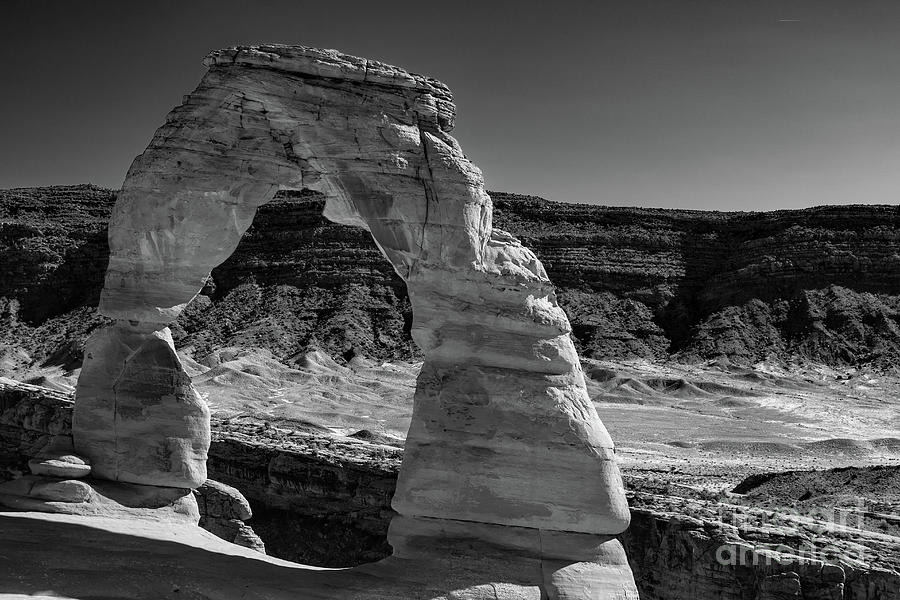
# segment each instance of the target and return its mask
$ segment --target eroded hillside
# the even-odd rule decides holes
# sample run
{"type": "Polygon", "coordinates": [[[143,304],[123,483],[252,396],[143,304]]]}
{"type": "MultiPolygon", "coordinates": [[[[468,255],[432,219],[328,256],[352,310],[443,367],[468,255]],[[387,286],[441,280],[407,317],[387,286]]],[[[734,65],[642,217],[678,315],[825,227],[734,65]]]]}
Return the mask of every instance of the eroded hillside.
{"type": "MultiPolygon", "coordinates": [[[[765,213],[728,213],[571,205],[493,191],[495,226],[510,231],[537,252],[557,286],[560,302],[570,316],[578,346],[585,357],[699,360],[722,359],[743,364],[764,360],[820,362],[836,366],[892,367],[900,355],[900,208],[891,206],[845,206],[765,213]]],[[[232,258],[213,271],[209,284],[173,327],[177,344],[200,358],[223,346],[262,347],[287,362],[317,347],[340,359],[360,355],[383,360],[416,358],[408,333],[411,314],[405,288],[364,231],[330,223],[320,215],[324,201],[314,194],[283,192],[260,211],[232,258]]],[[[0,309],[3,370],[18,371],[33,363],[77,367],[84,337],[101,322],[94,311],[107,258],[105,224],[115,193],[92,185],[0,190],[0,309]]]]}

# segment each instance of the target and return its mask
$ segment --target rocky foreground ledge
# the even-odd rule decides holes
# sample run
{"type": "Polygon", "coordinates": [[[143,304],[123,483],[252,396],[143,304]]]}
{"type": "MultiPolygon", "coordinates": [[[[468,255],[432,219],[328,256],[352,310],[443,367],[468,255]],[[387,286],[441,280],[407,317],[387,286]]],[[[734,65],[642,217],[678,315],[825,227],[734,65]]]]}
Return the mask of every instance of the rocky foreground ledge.
{"type": "MultiPolygon", "coordinates": [[[[214,422],[209,464],[210,478],[228,485],[207,484],[201,491],[202,529],[177,535],[158,530],[151,532],[139,523],[74,522],[72,517],[25,513],[0,515],[5,541],[32,538],[31,547],[0,553],[17,561],[8,572],[14,572],[29,559],[56,562],[59,569],[83,570],[82,577],[95,577],[104,560],[156,561],[171,573],[158,581],[160,597],[191,597],[189,588],[179,591],[167,586],[176,581],[192,581],[197,590],[222,584],[222,577],[237,577],[256,592],[281,597],[291,588],[273,588],[272,577],[288,582],[299,576],[295,565],[217,540],[208,532],[251,546],[251,525],[273,556],[320,566],[349,566],[384,558],[389,552],[385,534],[393,512],[390,507],[402,451],[370,434],[342,437],[282,429],[249,419],[214,422]],[[34,548],[34,539],[63,533],[54,557],[34,548]],[[228,490],[230,484],[247,498],[254,514],[247,524],[248,513],[228,490]],[[116,550],[92,551],[91,538],[98,544],[115,544],[116,550]],[[77,554],[65,555],[66,547],[77,554]]],[[[731,494],[713,498],[687,491],[674,492],[640,484],[626,473],[632,516],[631,528],[621,536],[643,600],[682,600],[686,598],[845,600],[886,600],[900,598],[900,523],[888,514],[854,511],[835,519],[815,518],[790,509],[787,502],[762,507],[750,496],[731,494]]],[[[54,435],[69,435],[72,405],[69,394],[0,379],[0,478],[9,479],[24,474],[26,462],[54,435]]],[[[896,485],[896,468],[876,473],[885,486],[896,485]]],[[[765,482],[770,499],[778,496],[772,482],[765,482]]]]}

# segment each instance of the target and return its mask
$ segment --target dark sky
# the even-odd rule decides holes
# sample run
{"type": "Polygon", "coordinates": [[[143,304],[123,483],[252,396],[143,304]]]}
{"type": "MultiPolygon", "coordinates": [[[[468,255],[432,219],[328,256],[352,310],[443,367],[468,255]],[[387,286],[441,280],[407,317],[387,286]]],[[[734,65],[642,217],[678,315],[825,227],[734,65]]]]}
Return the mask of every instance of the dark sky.
{"type": "Polygon", "coordinates": [[[605,204],[736,210],[759,210],[841,203],[896,203],[900,196],[900,3],[896,0],[633,0],[585,2],[452,2],[159,0],[150,2],[5,0],[0,7],[0,188],[86,182],[118,188],[133,157],[140,153],[170,108],[194,88],[204,70],[200,62],[208,50],[243,43],[280,42],[335,48],[437,77],[453,88],[460,115],[454,133],[467,153],[484,171],[488,188],[537,195],[556,200],[605,204]]]}

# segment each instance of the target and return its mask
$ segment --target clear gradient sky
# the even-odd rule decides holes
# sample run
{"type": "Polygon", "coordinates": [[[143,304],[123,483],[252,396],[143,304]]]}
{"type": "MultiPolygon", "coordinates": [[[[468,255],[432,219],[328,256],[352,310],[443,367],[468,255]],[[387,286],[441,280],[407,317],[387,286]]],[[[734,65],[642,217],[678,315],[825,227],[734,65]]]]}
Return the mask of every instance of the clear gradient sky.
{"type": "Polygon", "coordinates": [[[488,189],[538,195],[554,200],[600,204],[732,210],[763,210],[827,204],[900,202],[900,0],[773,0],[465,1],[445,2],[218,0],[88,1],[3,0],[0,12],[0,188],[88,182],[118,188],[133,157],[141,152],[168,111],[193,89],[205,70],[200,61],[208,50],[238,44],[272,42],[326,47],[395,64],[442,80],[453,89],[459,112],[455,134],[467,154],[484,171],[488,189]]]}

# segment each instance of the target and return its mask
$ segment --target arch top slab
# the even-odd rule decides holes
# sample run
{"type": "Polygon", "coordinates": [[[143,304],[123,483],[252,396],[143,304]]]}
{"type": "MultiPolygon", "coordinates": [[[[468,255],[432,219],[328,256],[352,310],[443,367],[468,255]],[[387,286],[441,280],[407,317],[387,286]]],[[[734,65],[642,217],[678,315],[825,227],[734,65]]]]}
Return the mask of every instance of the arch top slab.
{"type": "Polygon", "coordinates": [[[465,158],[457,142],[449,135],[456,115],[449,89],[437,80],[412,74],[396,67],[327,50],[288,46],[253,46],[214,51],[204,61],[209,68],[197,89],[169,114],[143,154],[136,158],[128,173],[115,208],[110,229],[111,259],[99,308],[111,318],[163,323],[171,322],[201,287],[208,272],[229,257],[259,206],[270,200],[279,188],[309,188],[326,195],[325,215],[333,221],[367,228],[386,257],[405,280],[421,266],[445,269],[480,267],[491,230],[491,208],[480,171],[465,158]]]}
{"type": "Polygon", "coordinates": [[[323,49],[301,46],[272,44],[266,45],[234,47],[210,52],[202,63],[208,67],[243,65],[277,70],[282,72],[326,79],[349,81],[407,90],[421,94],[429,94],[434,97],[439,123],[443,130],[451,131],[455,120],[456,110],[450,89],[437,79],[408,72],[401,68],[378,61],[345,54],[333,49],[323,49]]]}

